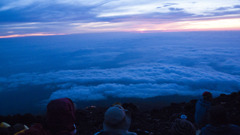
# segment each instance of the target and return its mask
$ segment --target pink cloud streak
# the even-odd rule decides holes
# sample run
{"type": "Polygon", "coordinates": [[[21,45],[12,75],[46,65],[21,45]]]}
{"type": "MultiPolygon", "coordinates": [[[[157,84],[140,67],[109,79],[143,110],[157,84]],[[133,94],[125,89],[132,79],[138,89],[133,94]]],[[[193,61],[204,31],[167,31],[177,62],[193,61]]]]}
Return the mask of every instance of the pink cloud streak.
{"type": "Polygon", "coordinates": [[[64,34],[56,34],[42,33],[33,33],[29,34],[17,34],[2,36],[0,36],[0,38],[9,38],[22,37],[36,36],[48,36],[61,35],[66,35],[64,34]]]}

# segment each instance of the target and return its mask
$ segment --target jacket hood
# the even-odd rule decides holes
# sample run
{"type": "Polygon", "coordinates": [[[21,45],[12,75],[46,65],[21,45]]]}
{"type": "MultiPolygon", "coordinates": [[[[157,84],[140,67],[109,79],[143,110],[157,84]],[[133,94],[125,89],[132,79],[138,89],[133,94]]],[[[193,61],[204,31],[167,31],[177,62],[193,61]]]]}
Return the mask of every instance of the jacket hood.
{"type": "Polygon", "coordinates": [[[46,122],[47,128],[51,131],[56,132],[64,130],[71,131],[75,129],[74,124],[76,120],[75,115],[75,110],[73,102],[68,98],[64,98],[60,99],[53,100],[48,104],[47,109],[47,118],[46,122]]]}

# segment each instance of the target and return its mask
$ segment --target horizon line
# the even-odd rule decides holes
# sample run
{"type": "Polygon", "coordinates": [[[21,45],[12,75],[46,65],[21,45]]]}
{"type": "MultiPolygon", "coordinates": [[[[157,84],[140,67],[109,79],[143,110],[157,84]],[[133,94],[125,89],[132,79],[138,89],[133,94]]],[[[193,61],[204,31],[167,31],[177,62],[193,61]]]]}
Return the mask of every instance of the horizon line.
{"type": "Polygon", "coordinates": [[[16,38],[31,37],[36,37],[53,36],[57,36],[72,35],[85,34],[89,34],[106,33],[138,33],[142,34],[151,33],[173,33],[190,32],[237,32],[239,31],[240,33],[240,29],[223,29],[217,30],[219,29],[205,30],[199,30],[201,29],[195,30],[143,30],[139,29],[141,30],[129,31],[105,31],[99,32],[101,31],[96,32],[92,32],[78,33],[57,33],[59,34],[53,33],[34,33],[20,34],[16,34],[0,36],[0,39],[16,38]]]}

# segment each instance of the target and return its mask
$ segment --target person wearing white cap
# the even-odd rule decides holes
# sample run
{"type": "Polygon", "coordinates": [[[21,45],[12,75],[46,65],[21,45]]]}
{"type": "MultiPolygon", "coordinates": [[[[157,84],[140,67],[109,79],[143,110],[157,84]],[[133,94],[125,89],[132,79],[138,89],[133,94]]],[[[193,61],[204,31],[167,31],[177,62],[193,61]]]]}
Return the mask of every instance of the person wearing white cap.
{"type": "Polygon", "coordinates": [[[114,105],[116,106],[111,107],[105,112],[103,126],[103,130],[94,134],[95,135],[137,135],[137,134],[133,132],[129,132],[128,130],[130,127],[131,122],[131,118],[128,112],[123,107],[119,105],[114,105]]]}

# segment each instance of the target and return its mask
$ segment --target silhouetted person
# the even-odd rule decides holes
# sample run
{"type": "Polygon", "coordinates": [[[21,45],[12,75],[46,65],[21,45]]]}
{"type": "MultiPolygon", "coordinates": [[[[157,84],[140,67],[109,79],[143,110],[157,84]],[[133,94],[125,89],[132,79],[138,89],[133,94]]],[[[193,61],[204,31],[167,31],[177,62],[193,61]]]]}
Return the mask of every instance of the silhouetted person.
{"type": "Polygon", "coordinates": [[[203,96],[203,98],[197,101],[195,109],[195,123],[197,124],[198,128],[201,128],[207,124],[207,118],[208,110],[209,110],[211,106],[212,94],[209,92],[204,92],[202,96],[203,96]]]}
{"type": "Polygon", "coordinates": [[[60,99],[53,100],[48,104],[47,109],[47,116],[46,120],[44,124],[36,124],[31,127],[22,134],[19,135],[76,135],[76,130],[77,132],[75,125],[76,118],[75,117],[75,108],[73,102],[68,98],[64,98],[60,99]]]}
{"type": "Polygon", "coordinates": [[[209,111],[209,120],[210,124],[207,125],[203,128],[202,129],[200,135],[240,135],[240,127],[236,125],[230,124],[228,123],[227,114],[225,108],[221,106],[214,106],[216,107],[212,107],[209,111]]]}
{"type": "Polygon", "coordinates": [[[137,134],[133,132],[129,132],[128,129],[130,128],[131,120],[130,114],[121,106],[120,105],[116,105],[114,106],[109,108],[105,113],[104,117],[103,130],[97,133],[94,134],[97,135],[137,135],[137,134]]]}
{"type": "Polygon", "coordinates": [[[189,121],[185,119],[176,119],[172,124],[172,125],[170,129],[170,134],[173,135],[196,135],[196,129],[193,124],[189,121]]]}

